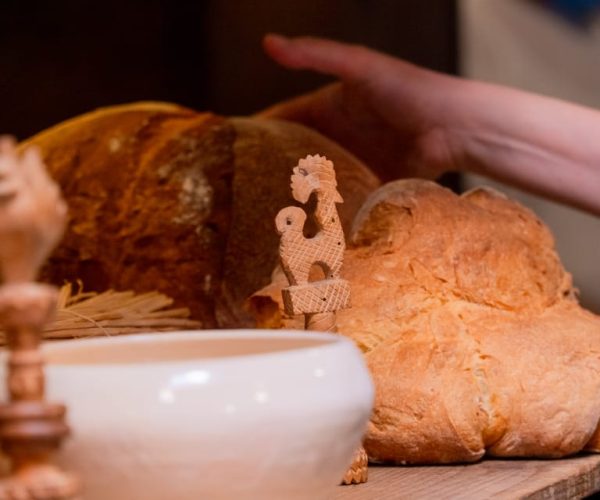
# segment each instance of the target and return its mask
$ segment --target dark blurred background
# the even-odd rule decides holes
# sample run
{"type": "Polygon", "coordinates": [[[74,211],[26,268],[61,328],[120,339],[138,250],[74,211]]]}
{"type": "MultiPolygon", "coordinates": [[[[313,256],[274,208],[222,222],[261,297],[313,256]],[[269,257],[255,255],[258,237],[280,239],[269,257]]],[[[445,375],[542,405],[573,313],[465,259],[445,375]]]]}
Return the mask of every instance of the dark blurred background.
{"type": "Polygon", "coordinates": [[[62,120],[101,106],[140,100],[163,100],[229,115],[249,114],[287,97],[316,88],[328,79],[304,72],[290,72],[278,67],[263,54],[260,43],[263,34],[271,31],[291,35],[318,35],[370,46],[438,70],[456,72],[457,66],[456,6],[452,0],[320,0],[286,1],[258,0],[105,0],[98,2],[75,0],[1,0],[0,5],[0,93],[3,103],[0,107],[0,133],[11,133],[22,139],[62,120]]]}

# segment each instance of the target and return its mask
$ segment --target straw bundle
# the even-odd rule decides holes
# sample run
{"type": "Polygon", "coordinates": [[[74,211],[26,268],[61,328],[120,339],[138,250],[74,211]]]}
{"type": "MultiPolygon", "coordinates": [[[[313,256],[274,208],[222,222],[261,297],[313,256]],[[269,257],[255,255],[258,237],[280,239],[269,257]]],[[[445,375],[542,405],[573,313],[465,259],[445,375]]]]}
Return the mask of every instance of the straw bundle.
{"type": "MultiPolygon", "coordinates": [[[[120,292],[111,290],[100,293],[83,291],[82,283],[75,285],[71,283],[64,285],[59,292],[56,315],[54,321],[49,324],[45,330],[44,339],[60,339],[118,335],[128,333],[139,333],[201,328],[200,322],[189,319],[190,311],[186,308],[169,308],[174,303],[172,299],[156,291],[140,294],[129,291],[120,292]]],[[[4,343],[4,335],[2,334],[0,341],[4,343]]]]}

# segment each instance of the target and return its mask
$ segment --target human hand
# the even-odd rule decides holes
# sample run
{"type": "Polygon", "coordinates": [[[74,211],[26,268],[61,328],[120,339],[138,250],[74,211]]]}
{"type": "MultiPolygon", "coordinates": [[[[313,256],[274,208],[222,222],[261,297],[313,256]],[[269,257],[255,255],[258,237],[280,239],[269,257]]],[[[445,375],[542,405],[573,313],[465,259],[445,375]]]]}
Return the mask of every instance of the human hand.
{"type": "Polygon", "coordinates": [[[452,107],[448,105],[455,93],[460,92],[461,81],[453,77],[433,72],[360,46],[353,46],[323,39],[309,38],[286,39],[277,35],[267,35],[264,39],[264,50],[279,64],[292,69],[307,69],[338,77],[340,81],[310,93],[273,106],[262,112],[257,116],[285,119],[302,123],[319,131],[342,145],[368,164],[384,180],[400,177],[416,177],[435,178],[446,171],[455,169],[455,157],[449,135],[452,107]]]}

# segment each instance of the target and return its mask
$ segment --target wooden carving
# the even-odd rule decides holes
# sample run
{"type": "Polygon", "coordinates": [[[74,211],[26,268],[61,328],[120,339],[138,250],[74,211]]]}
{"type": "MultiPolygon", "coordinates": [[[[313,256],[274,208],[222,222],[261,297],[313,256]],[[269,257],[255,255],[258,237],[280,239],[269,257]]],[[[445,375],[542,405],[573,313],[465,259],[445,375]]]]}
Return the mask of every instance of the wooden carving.
{"type": "MultiPolygon", "coordinates": [[[[275,222],[277,230],[280,235],[280,245],[279,252],[282,267],[290,285],[282,291],[284,305],[287,315],[305,315],[305,329],[336,332],[336,310],[350,307],[350,287],[348,282],[340,277],[345,247],[344,235],[336,207],[336,203],[344,203],[338,191],[333,163],[320,155],[310,156],[300,160],[291,177],[292,195],[296,201],[306,205],[313,193],[316,199],[314,217],[317,227],[317,232],[311,239],[305,236],[304,231],[307,215],[303,208],[292,206],[284,208],[277,214],[275,222]],[[323,270],[324,280],[309,282],[310,269],[316,265],[323,270]]],[[[362,447],[355,453],[354,462],[343,479],[343,484],[361,483],[367,480],[368,459],[365,451],[362,447]]]]}
{"type": "Polygon", "coordinates": [[[0,289],[0,325],[6,334],[6,341],[9,351],[7,369],[8,402],[0,405],[0,446],[11,462],[11,474],[0,481],[0,500],[60,499],[73,497],[79,490],[78,482],[71,474],[65,473],[50,462],[50,456],[69,432],[64,420],[65,410],[64,405],[44,401],[44,381],[43,358],[39,347],[44,326],[54,314],[57,295],[56,288],[33,282],[40,267],[61,236],[65,226],[67,211],[57,186],[48,176],[37,150],[29,148],[21,157],[17,154],[13,139],[2,137],[0,141],[0,271],[3,283],[0,289]]]}

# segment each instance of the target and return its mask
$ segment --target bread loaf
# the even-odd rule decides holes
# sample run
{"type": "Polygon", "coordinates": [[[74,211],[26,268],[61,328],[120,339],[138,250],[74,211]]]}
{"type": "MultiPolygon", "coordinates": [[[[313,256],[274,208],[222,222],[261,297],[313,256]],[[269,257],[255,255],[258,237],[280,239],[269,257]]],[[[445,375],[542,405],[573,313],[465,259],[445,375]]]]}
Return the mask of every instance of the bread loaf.
{"type": "Polygon", "coordinates": [[[60,124],[26,141],[22,146],[33,145],[40,147],[50,173],[59,183],[70,210],[70,223],[63,241],[43,271],[43,279],[59,284],[65,281],[83,280],[87,289],[99,291],[112,288],[144,292],[156,290],[175,299],[176,305],[188,307],[194,319],[202,320],[204,327],[248,325],[248,317],[240,305],[252,292],[269,282],[271,272],[277,260],[277,236],[272,222],[279,208],[292,202],[288,187],[290,171],[299,158],[318,151],[333,159],[338,170],[339,188],[346,201],[340,208],[340,216],[348,231],[353,217],[367,195],[379,185],[377,178],[352,155],[317,133],[292,123],[246,118],[229,119],[164,103],[141,103],[102,109],[60,124]]]}
{"type": "Polygon", "coordinates": [[[376,385],[376,405],[364,445],[373,461],[400,463],[440,463],[474,461],[486,454],[497,456],[557,457],[600,447],[600,319],[578,306],[570,276],[559,262],[550,232],[530,211],[490,190],[476,190],[459,197],[431,182],[411,180],[387,184],[368,197],[380,184],[374,175],[351,155],[316,133],[290,123],[244,118],[225,118],[168,104],[144,103],[99,110],[54,127],[25,142],[39,146],[52,176],[59,182],[70,208],[70,224],[64,240],[43,271],[43,278],[58,284],[79,279],[91,290],[130,289],[139,292],[157,290],[172,297],[206,327],[225,326],[303,327],[298,318],[287,318],[281,310],[282,273],[269,277],[276,263],[278,239],[272,222],[279,209],[293,203],[288,186],[291,168],[306,154],[324,154],[335,163],[339,190],[346,202],[338,207],[349,242],[343,274],[353,285],[353,307],[338,314],[338,329],[363,349],[376,385]],[[252,317],[242,307],[247,296],[264,286],[251,300],[252,317]]]}
{"type": "MultiPolygon", "coordinates": [[[[600,319],[577,304],[570,275],[564,270],[555,251],[551,233],[532,212],[493,191],[479,188],[460,197],[432,182],[405,179],[380,188],[366,202],[355,219],[342,273],[352,286],[352,308],[338,312],[338,329],[362,347],[376,386],[376,403],[364,445],[372,461],[403,463],[443,463],[475,461],[486,454],[501,457],[559,457],[598,447],[596,430],[600,416],[600,319]]],[[[299,327],[298,318],[286,318],[281,308],[280,291],[286,280],[278,273],[270,285],[250,299],[259,326],[299,327]]]]}

